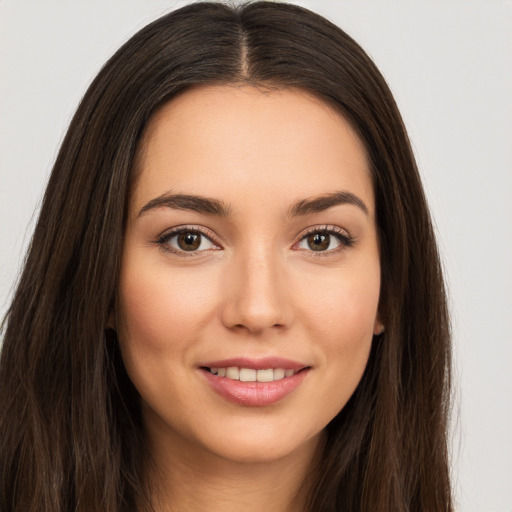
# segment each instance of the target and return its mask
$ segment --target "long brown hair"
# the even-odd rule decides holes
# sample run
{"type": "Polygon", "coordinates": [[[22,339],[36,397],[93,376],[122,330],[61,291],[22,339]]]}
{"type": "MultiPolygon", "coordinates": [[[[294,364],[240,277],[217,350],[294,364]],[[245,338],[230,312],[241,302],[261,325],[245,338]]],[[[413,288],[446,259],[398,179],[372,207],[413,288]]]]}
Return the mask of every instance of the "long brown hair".
{"type": "Polygon", "coordinates": [[[196,84],[246,83],[278,88],[295,87],[307,90],[331,105],[354,127],[367,149],[374,185],[382,274],[380,309],[387,330],[375,338],[365,374],[348,404],[327,427],[328,441],[311,490],[307,510],[314,512],[445,512],[452,511],[446,441],[450,378],[450,333],[443,280],[432,226],[421,183],[404,125],[387,85],[372,61],[346,33],[325,19],[305,9],[283,3],[257,2],[236,7],[202,2],[179,9],[151,23],[129,40],[106,64],[87,91],[69,127],[53,169],[18,288],[4,322],[4,340],[0,363],[0,510],[13,512],[130,511],[150,502],[144,478],[145,444],[136,391],[125,373],[114,333],[106,329],[117,286],[127,200],[133,179],[132,170],[141,133],[154,111],[181,91],[196,84]]]}

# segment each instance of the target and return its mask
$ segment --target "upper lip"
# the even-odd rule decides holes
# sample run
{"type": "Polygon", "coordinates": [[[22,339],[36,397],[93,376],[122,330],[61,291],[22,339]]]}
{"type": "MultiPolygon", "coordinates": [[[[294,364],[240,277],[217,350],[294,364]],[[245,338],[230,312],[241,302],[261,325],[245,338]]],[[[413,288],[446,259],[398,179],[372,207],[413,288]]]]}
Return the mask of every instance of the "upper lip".
{"type": "Polygon", "coordinates": [[[199,365],[200,367],[217,368],[235,367],[253,369],[257,370],[281,368],[284,369],[292,369],[296,371],[309,367],[309,365],[299,362],[284,358],[278,357],[251,358],[243,357],[236,357],[234,358],[204,362],[199,365]]]}

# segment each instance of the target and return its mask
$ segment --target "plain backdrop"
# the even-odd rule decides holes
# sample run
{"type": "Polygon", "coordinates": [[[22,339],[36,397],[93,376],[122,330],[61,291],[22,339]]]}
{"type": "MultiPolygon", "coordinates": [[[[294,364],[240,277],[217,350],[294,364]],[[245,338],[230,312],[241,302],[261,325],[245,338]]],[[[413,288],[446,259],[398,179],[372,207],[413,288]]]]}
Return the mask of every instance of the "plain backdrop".
{"type": "MultiPolygon", "coordinates": [[[[329,18],[353,36],[374,59],[391,86],[409,130],[434,217],[447,276],[453,318],[456,384],[453,420],[452,462],[457,512],[512,512],[512,91],[512,2],[508,0],[407,0],[397,1],[381,0],[297,1],[329,18]]],[[[85,89],[102,64],[126,39],[156,17],[187,2],[152,0],[74,0],[0,0],[0,315],[4,315],[34,223],[46,181],[68,123],[85,89]]]]}

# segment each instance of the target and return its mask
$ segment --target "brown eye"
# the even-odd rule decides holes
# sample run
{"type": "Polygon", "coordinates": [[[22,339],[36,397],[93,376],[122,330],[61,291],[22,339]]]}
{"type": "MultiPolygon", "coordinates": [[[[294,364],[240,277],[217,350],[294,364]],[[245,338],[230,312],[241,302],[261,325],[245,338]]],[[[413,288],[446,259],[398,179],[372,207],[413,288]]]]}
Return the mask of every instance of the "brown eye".
{"type": "Polygon", "coordinates": [[[195,251],[200,247],[201,243],[201,234],[194,232],[182,232],[177,235],[177,244],[180,249],[186,251],[195,251]]]}
{"type": "Polygon", "coordinates": [[[353,244],[353,240],[348,233],[340,228],[335,226],[326,228],[313,230],[305,234],[299,242],[297,246],[298,249],[320,253],[324,253],[328,254],[336,252],[346,247],[351,247],[353,244]]]}
{"type": "Polygon", "coordinates": [[[186,230],[177,230],[168,234],[163,235],[158,242],[163,249],[168,250],[177,254],[201,252],[213,249],[220,249],[217,245],[213,243],[211,239],[200,231],[196,230],[186,230]]]}
{"type": "Polygon", "coordinates": [[[324,233],[315,233],[307,236],[307,244],[310,249],[314,251],[324,251],[328,249],[330,245],[331,241],[331,235],[324,233]]]}

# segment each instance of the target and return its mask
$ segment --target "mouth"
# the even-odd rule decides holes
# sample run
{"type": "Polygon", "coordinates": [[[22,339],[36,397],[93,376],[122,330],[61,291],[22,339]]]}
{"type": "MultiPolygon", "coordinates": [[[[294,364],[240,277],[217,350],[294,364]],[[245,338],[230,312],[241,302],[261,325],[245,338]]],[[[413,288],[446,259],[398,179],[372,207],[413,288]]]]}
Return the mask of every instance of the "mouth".
{"type": "Polygon", "coordinates": [[[207,371],[213,375],[233,380],[244,382],[272,382],[293,376],[296,374],[309,368],[310,367],[303,367],[299,369],[287,368],[268,368],[262,369],[248,368],[236,366],[220,367],[213,367],[201,367],[202,370],[207,371]]]}
{"type": "Polygon", "coordinates": [[[199,369],[205,380],[212,390],[229,401],[242,406],[262,407],[277,403],[293,393],[300,387],[313,367],[287,359],[277,358],[251,359],[241,358],[204,363],[200,365],[199,369]]]}

